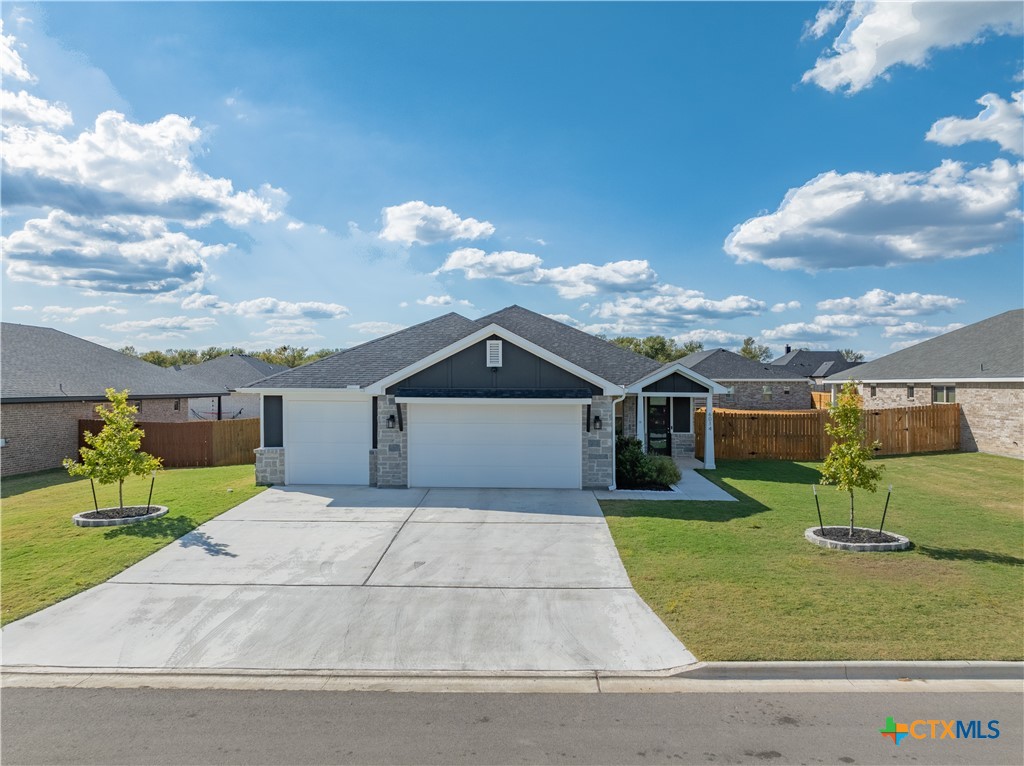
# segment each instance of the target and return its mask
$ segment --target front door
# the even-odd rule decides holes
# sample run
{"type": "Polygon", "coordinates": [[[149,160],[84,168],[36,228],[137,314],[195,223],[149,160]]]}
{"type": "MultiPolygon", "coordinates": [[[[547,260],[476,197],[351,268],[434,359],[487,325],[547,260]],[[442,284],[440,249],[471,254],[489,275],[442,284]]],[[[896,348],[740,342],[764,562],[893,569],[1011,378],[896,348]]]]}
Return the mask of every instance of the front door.
{"type": "Polygon", "coordinates": [[[649,397],[647,401],[646,423],[647,431],[647,450],[649,454],[671,455],[670,414],[667,397],[649,397]]]}

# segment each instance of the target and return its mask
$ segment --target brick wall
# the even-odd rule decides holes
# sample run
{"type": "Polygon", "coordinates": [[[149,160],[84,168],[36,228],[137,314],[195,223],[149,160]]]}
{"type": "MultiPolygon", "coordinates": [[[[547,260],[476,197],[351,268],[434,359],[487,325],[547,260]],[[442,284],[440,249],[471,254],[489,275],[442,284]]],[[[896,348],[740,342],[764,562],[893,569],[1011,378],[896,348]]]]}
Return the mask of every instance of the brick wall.
{"type": "MultiPolygon", "coordinates": [[[[64,457],[78,458],[78,423],[79,419],[94,419],[97,402],[63,401],[38,403],[5,403],[0,406],[0,436],[8,442],[0,451],[0,474],[5,476],[60,467],[64,457]]],[[[175,399],[143,399],[137,417],[140,421],[177,422],[187,420],[186,400],[182,399],[178,410],[174,409],[175,399]]]]}
{"type": "Polygon", "coordinates": [[[733,389],[732,395],[713,395],[713,406],[725,409],[756,410],[802,410],[813,409],[810,380],[787,383],[771,381],[742,382],[719,381],[723,385],[733,389]],[[763,386],[771,387],[771,398],[766,401],[763,394],[763,386]],[[784,393],[788,389],[790,393],[784,393]]]}
{"type": "Polygon", "coordinates": [[[918,383],[913,385],[914,397],[908,398],[908,384],[875,384],[875,397],[871,397],[871,385],[863,384],[859,386],[859,391],[863,400],[865,409],[886,409],[899,407],[924,406],[931,404],[931,385],[927,383],[918,383]]]}
{"type": "Polygon", "coordinates": [[[592,429],[587,433],[587,405],[581,405],[582,413],[581,421],[582,433],[582,487],[587,488],[609,488],[614,482],[614,475],[612,466],[614,445],[614,433],[611,427],[613,406],[613,398],[609,396],[593,396],[591,406],[591,423],[595,416],[600,417],[602,422],[602,430],[592,429]]]}

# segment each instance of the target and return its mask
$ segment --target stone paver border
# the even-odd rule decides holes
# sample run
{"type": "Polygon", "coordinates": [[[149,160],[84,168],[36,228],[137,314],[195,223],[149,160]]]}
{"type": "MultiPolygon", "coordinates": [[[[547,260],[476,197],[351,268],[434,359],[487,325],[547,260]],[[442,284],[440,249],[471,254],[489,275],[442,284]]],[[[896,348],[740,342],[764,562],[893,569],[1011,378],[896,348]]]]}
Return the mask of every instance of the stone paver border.
{"type": "MultiPolygon", "coordinates": [[[[168,513],[168,507],[164,506],[153,505],[153,512],[140,516],[110,519],[92,519],[84,518],[85,514],[90,513],[94,513],[96,511],[88,511],[77,514],[72,517],[75,525],[82,527],[98,527],[119,526],[137,523],[161,517],[168,513]]],[[[111,507],[98,510],[113,510],[111,507]]]]}
{"type": "MultiPolygon", "coordinates": [[[[818,527],[812,527],[805,530],[805,538],[812,543],[822,547],[833,549],[860,552],[879,552],[908,550],[912,544],[907,537],[891,532],[885,533],[897,538],[895,542],[881,543],[856,543],[833,540],[821,537],[818,533],[818,527]]],[[[874,531],[873,529],[858,527],[853,528],[868,531],[874,531]]]]}

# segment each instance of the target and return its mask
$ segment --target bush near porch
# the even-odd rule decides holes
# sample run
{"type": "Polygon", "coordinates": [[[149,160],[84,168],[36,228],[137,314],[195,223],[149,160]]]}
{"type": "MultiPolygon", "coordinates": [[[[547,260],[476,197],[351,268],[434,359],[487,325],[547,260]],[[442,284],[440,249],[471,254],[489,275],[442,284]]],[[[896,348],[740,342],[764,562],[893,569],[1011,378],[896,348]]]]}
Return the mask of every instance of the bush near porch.
{"type": "MultiPolygon", "coordinates": [[[[158,473],[152,502],[169,506],[169,513],[161,518],[129,526],[84,528],[73,525],[71,515],[94,508],[88,480],[71,478],[63,469],[6,478],[2,482],[3,511],[0,528],[2,534],[0,598],[0,624],[11,622],[103,582],[214,517],[264,490],[254,485],[252,465],[168,470],[158,473]]],[[[124,492],[126,502],[145,504],[150,485],[149,477],[125,479],[124,492]]],[[[117,505],[117,486],[95,486],[100,507],[117,505]]]]}
{"type": "MultiPolygon", "coordinates": [[[[885,528],[909,536],[916,546],[908,552],[871,554],[826,550],[804,541],[803,530],[818,523],[810,487],[819,480],[820,463],[773,461],[723,461],[704,475],[739,499],[737,503],[670,501],[601,501],[609,526],[634,587],[664,622],[702,660],[1021,660],[1024,656],[1024,499],[1020,460],[973,453],[887,457],[884,483],[895,485],[885,528]]],[[[819,489],[825,523],[841,523],[848,511],[844,494],[825,486],[819,489]]],[[[860,495],[858,517],[867,527],[880,521],[885,492],[860,495]]]]}

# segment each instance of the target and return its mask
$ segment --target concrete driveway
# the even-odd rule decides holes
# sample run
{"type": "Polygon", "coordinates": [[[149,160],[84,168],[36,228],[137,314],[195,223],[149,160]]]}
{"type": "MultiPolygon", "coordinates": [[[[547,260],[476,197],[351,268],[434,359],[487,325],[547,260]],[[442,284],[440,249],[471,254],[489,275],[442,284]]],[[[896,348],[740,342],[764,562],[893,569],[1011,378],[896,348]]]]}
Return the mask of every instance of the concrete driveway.
{"type": "Polygon", "coordinates": [[[291,487],[270,489],[209,522],[103,584],[4,628],[4,665],[95,668],[435,671],[654,671],[693,663],[694,658],[633,591],[593,493],[568,490],[381,490],[365,487],[291,487]]]}

